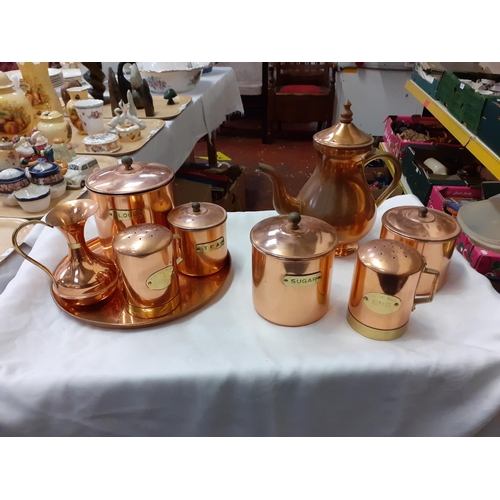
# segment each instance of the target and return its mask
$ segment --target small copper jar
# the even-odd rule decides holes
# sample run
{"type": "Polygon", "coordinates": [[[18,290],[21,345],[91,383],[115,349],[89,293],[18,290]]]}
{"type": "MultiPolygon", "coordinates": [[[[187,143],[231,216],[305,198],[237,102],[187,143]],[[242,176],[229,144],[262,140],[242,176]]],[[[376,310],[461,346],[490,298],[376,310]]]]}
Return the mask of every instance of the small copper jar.
{"type": "Polygon", "coordinates": [[[347,318],[351,327],[362,335],[377,340],[390,340],[395,339],[403,335],[407,329],[409,319],[415,305],[432,301],[435,291],[439,272],[426,267],[424,259],[418,251],[404,243],[393,240],[383,239],[377,239],[364,244],[358,248],[349,301],[347,318]],[[427,296],[415,298],[417,285],[422,274],[431,276],[433,283],[431,291],[427,296]]]}
{"type": "Polygon", "coordinates": [[[287,216],[277,216],[262,220],[252,228],[250,236],[252,248],[253,303],[257,312],[268,321],[285,326],[300,326],[310,324],[322,318],[329,309],[329,298],[332,268],[337,240],[336,230],[328,223],[311,216],[301,216],[295,212],[287,216]]]}
{"type": "Polygon", "coordinates": [[[126,228],[143,223],[150,223],[168,226],[167,215],[173,206],[173,188],[174,172],[172,168],[162,164],[151,162],[134,162],[130,156],[124,156],[120,164],[95,171],[86,180],[86,186],[90,197],[99,203],[99,209],[95,216],[97,230],[100,241],[105,254],[112,257],[112,243],[113,237],[126,228]]]}
{"type": "MultiPolygon", "coordinates": [[[[437,291],[444,285],[457,238],[462,230],[457,220],[446,213],[424,207],[408,206],[402,206],[390,209],[383,214],[380,238],[401,241],[416,249],[424,258],[428,266],[439,271],[440,275],[437,287],[437,291]]],[[[433,286],[433,277],[429,275],[422,275],[416,291],[416,296],[429,295],[433,286]]]]}
{"type": "Polygon", "coordinates": [[[227,259],[226,225],[227,213],[225,209],[215,204],[206,202],[202,203],[195,202],[181,205],[173,209],[168,215],[169,226],[174,234],[179,271],[186,275],[200,277],[214,274],[223,268],[227,259]]]}
{"type": "Polygon", "coordinates": [[[180,304],[180,296],[174,251],[172,243],[173,236],[170,230],[164,226],[153,224],[141,224],[125,229],[113,238],[113,247],[116,262],[120,270],[120,275],[128,311],[131,315],[142,318],[154,318],[170,313],[180,304]]]}

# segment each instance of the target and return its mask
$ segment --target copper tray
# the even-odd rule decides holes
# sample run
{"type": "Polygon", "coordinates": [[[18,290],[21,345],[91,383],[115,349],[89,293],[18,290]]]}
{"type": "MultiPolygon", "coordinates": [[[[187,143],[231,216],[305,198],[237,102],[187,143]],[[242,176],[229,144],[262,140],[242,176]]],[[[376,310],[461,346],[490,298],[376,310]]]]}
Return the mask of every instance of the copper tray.
{"type": "MultiPolygon", "coordinates": [[[[149,319],[138,318],[130,315],[126,309],[124,296],[120,287],[105,303],[92,306],[76,308],[63,299],[55,295],[51,286],[51,294],[54,301],[64,312],[81,321],[103,328],[123,329],[140,328],[166,323],[190,314],[205,305],[221,291],[229,274],[231,266],[231,258],[229,254],[224,268],[213,275],[201,278],[196,278],[183,275],[179,272],[180,298],[180,305],[169,314],[157,318],[149,319]]],[[[97,237],[87,242],[89,248],[96,253],[101,253],[100,241],[97,237]]],[[[69,257],[65,257],[62,262],[69,257]]]]}

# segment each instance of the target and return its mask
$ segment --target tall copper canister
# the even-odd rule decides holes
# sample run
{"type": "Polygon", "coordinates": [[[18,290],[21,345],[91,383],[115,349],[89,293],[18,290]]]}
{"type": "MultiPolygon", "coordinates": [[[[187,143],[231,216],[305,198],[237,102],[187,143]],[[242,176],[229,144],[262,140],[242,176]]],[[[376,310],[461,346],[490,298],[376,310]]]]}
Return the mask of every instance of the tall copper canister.
{"type": "Polygon", "coordinates": [[[225,266],[228,254],[226,232],[227,211],[222,207],[213,203],[203,202],[204,203],[194,202],[180,205],[172,210],[168,215],[169,226],[174,235],[175,241],[176,253],[178,260],[178,270],[182,273],[190,276],[201,277],[211,275],[219,271],[225,266]]]}
{"type": "MultiPolygon", "coordinates": [[[[407,206],[391,208],[383,214],[380,238],[397,240],[407,244],[416,249],[424,258],[428,266],[440,272],[437,288],[438,291],[445,283],[451,259],[453,255],[456,240],[461,231],[461,227],[455,218],[443,212],[425,207],[407,206]]],[[[433,286],[433,276],[423,273],[417,287],[416,296],[422,296],[430,294],[433,286]]]]}
{"type": "Polygon", "coordinates": [[[131,315],[142,318],[154,318],[170,313],[180,304],[180,297],[174,250],[172,243],[173,236],[170,230],[164,226],[153,224],[141,224],[127,228],[113,238],[113,247],[116,262],[120,270],[120,275],[128,311],[131,315]]]}
{"type": "Polygon", "coordinates": [[[349,301],[347,317],[350,326],[360,334],[375,340],[392,340],[402,336],[407,329],[411,313],[416,305],[432,301],[435,291],[439,275],[438,271],[426,267],[425,260],[418,251],[404,243],[393,240],[378,239],[366,243],[358,248],[349,301]],[[418,282],[423,273],[432,277],[433,285],[429,294],[422,297],[415,297],[418,282]]]}
{"type": "Polygon", "coordinates": [[[337,233],[331,225],[317,218],[292,213],[288,216],[277,216],[262,220],[252,228],[250,238],[252,245],[252,275],[253,303],[257,312],[268,321],[285,326],[300,326],[309,324],[319,320],[325,315],[329,308],[331,273],[337,241],[337,233]]]}
{"type": "Polygon", "coordinates": [[[168,227],[167,215],[173,206],[173,182],[175,174],[173,169],[163,164],[151,162],[134,162],[130,156],[124,156],[120,164],[95,171],[86,179],[86,184],[90,197],[99,203],[99,208],[95,216],[97,230],[101,245],[106,255],[113,257],[112,246],[113,237],[128,227],[144,223],[152,223],[168,227]]]}

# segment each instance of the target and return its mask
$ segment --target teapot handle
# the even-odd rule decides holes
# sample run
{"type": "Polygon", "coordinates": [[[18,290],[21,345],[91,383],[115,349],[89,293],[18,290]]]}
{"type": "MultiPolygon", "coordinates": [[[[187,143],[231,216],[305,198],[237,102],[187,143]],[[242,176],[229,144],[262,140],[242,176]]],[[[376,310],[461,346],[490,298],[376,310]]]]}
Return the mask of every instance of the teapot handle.
{"type": "Polygon", "coordinates": [[[392,181],[388,187],[382,192],[375,202],[376,206],[378,206],[385,200],[394,192],[398,185],[402,175],[401,168],[401,163],[395,156],[390,153],[383,152],[379,153],[373,154],[364,159],[362,166],[364,168],[369,163],[376,159],[382,159],[388,168],[391,172],[393,177],[392,181]]]}
{"type": "Polygon", "coordinates": [[[19,225],[17,229],[13,232],[12,237],[12,242],[15,250],[23,257],[27,260],[41,269],[49,275],[54,283],[57,284],[55,279],[52,273],[44,266],[37,261],[27,255],[20,247],[17,240],[17,236],[20,231],[25,227],[30,225],[41,224],[51,228],[53,228],[53,226],[43,221],[37,220],[31,220],[23,223],[19,225]]]}

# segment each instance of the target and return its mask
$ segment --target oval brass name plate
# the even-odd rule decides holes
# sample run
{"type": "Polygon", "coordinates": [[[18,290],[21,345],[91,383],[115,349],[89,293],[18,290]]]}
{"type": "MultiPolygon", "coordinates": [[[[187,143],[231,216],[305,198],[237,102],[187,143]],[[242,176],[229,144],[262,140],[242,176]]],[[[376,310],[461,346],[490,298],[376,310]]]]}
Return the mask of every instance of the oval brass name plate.
{"type": "Polygon", "coordinates": [[[363,300],[366,306],[372,311],[379,314],[390,314],[394,312],[400,308],[401,304],[401,300],[397,297],[384,294],[377,292],[370,292],[363,295],[363,300]]]}
{"type": "Polygon", "coordinates": [[[211,242],[205,243],[201,243],[196,245],[196,252],[199,253],[205,253],[216,250],[224,246],[225,241],[223,235],[219,238],[211,242]]]}
{"type": "Polygon", "coordinates": [[[160,290],[165,289],[171,284],[173,271],[173,266],[168,266],[154,273],[147,278],[146,283],[147,287],[153,290],[160,290]]]}
{"type": "Polygon", "coordinates": [[[307,275],[285,275],[283,282],[285,286],[290,286],[294,287],[315,285],[322,280],[322,272],[321,271],[307,275]]]}

